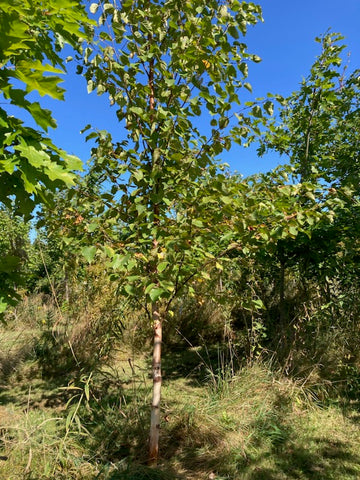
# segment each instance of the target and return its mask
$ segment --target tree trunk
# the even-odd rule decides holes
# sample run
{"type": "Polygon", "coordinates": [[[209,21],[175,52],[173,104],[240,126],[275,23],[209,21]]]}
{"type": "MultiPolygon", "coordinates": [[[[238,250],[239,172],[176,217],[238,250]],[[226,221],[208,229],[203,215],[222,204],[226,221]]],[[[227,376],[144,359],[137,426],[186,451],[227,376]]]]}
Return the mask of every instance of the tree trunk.
{"type": "Polygon", "coordinates": [[[151,410],[150,440],[149,445],[149,464],[156,465],[158,460],[159,448],[160,420],[160,410],[161,388],[162,381],[161,368],[161,355],[162,333],[162,323],[158,304],[156,303],[153,307],[154,339],[153,358],[153,365],[152,369],[153,377],[153,390],[151,410]]]}

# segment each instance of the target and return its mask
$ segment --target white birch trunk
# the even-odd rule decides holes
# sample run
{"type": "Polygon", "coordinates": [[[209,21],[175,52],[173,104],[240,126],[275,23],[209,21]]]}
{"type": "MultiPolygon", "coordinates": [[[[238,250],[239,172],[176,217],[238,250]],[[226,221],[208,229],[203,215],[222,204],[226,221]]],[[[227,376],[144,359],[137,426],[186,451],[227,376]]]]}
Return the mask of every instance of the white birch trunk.
{"type": "Polygon", "coordinates": [[[151,411],[150,439],[149,446],[149,463],[155,465],[156,465],[158,459],[159,451],[160,418],[160,411],[161,389],[162,380],[161,367],[161,355],[162,333],[162,323],[158,309],[158,305],[155,305],[153,310],[154,332],[153,363],[152,371],[153,377],[153,389],[151,411]]]}

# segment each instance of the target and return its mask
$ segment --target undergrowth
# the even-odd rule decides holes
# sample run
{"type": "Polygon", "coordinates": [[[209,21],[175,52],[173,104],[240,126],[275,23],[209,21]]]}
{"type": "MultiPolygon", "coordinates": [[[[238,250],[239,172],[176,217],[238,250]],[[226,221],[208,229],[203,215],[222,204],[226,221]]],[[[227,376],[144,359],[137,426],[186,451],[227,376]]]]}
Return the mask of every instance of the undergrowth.
{"type": "MultiPolygon", "coordinates": [[[[187,376],[165,374],[162,406],[161,461],[156,470],[145,466],[151,382],[145,356],[134,360],[131,353],[125,350],[118,354],[114,364],[82,376],[59,388],[40,376],[33,363],[31,369],[26,368],[31,359],[22,361],[23,374],[13,372],[1,386],[0,433],[0,477],[8,480],[27,479],[101,479],[105,480],[172,479],[283,479],[355,479],[360,477],[360,435],[358,431],[359,416],[353,407],[345,414],[338,406],[326,407],[314,403],[312,392],[299,382],[288,379],[259,363],[242,368],[235,375],[221,376],[219,365],[206,365],[187,376]]],[[[199,353],[190,349],[183,354],[185,370],[191,354],[199,359],[199,353]]],[[[164,369],[171,364],[171,351],[164,357],[164,369]]]]}
{"type": "MultiPolygon", "coordinates": [[[[70,337],[50,336],[55,322],[48,313],[44,316],[36,306],[37,318],[24,329],[20,309],[15,324],[1,328],[0,347],[0,478],[7,480],[43,480],[47,479],[74,480],[123,480],[160,479],[199,480],[203,479],[232,480],[354,480],[360,478],[360,461],[359,404],[355,399],[337,394],[325,383],[319,383],[310,376],[296,379],[286,376],[280,368],[259,358],[248,364],[242,362],[240,351],[233,342],[192,346],[189,341],[179,348],[172,343],[165,350],[163,361],[163,384],[160,462],[156,469],[148,467],[146,463],[152,381],[149,375],[150,367],[146,347],[124,342],[124,338],[113,338],[111,351],[93,363],[89,357],[98,339],[90,346],[91,334],[82,337],[89,340],[80,363],[74,360],[70,337]]],[[[79,341],[76,352],[82,347],[79,341]]]]}

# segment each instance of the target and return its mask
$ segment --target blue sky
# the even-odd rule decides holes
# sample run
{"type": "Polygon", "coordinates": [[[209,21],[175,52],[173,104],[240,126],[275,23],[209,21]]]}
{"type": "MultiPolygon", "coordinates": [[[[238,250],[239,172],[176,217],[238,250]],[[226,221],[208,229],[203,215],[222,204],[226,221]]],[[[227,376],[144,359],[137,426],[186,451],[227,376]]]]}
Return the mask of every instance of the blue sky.
{"type": "MultiPolygon", "coordinates": [[[[286,96],[297,89],[303,77],[306,77],[315,58],[320,52],[320,45],[313,40],[330,28],[334,32],[338,32],[345,36],[344,42],[349,48],[345,51],[351,53],[349,71],[353,71],[360,66],[360,0],[292,0],[265,0],[257,2],[263,7],[264,22],[251,28],[245,40],[251,53],[255,53],[262,58],[262,62],[249,67],[249,81],[252,85],[255,98],[263,96],[268,92],[277,93],[286,96]]],[[[66,89],[66,102],[54,102],[44,98],[41,103],[52,110],[59,127],[49,133],[58,146],[78,156],[85,162],[89,157],[90,144],[86,144],[80,130],[88,123],[94,127],[111,131],[116,139],[125,138],[121,126],[116,123],[115,110],[110,108],[106,96],[98,97],[95,92],[87,94],[85,80],[71,72],[71,66],[63,84],[66,89]]],[[[235,147],[225,154],[222,159],[230,164],[231,169],[246,175],[271,169],[280,161],[274,153],[258,160],[254,148],[250,149],[235,147]]]]}

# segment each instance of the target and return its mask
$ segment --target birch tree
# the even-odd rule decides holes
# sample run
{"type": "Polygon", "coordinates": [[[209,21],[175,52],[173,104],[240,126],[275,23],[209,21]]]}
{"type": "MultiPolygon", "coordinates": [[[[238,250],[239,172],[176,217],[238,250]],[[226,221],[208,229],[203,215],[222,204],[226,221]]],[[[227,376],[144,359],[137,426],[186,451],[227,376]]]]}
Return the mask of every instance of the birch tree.
{"type": "Polygon", "coordinates": [[[90,262],[99,251],[108,255],[113,280],[127,278],[120,286],[123,293],[139,302],[146,310],[154,332],[153,367],[153,390],[149,452],[149,462],[156,463],[158,457],[160,422],[162,328],[165,320],[171,318],[171,302],[180,291],[192,292],[194,280],[199,277],[208,278],[210,268],[221,268],[220,261],[228,247],[230,236],[225,234],[227,222],[223,218],[232,214],[231,198],[225,172],[219,168],[217,159],[224,149],[228,150],[235,135],[238,141],[250,138],[261,119],[261,108],[257,105],[241,105],[241,89],[252,90],[247,80],[249,63],[260,61],[259,57],[248,52],[244,39],[249,25],[254,25],[261,20],[261,8],[250,2],[229,1],[119,0],[94,2],[89,8],[99,23],[94,33],[94,42],[83,51],[83,64],[77,68],[86,76],[88,90],[108,95],[110,106],[119,120],[118,139],[105,131],[96,131],[87,125],[87,139],[95,140],[86,185],[81,191],[83,207],[87,200],[94,219],[84,227],[91,243],[82,252],[90,262]]]}

